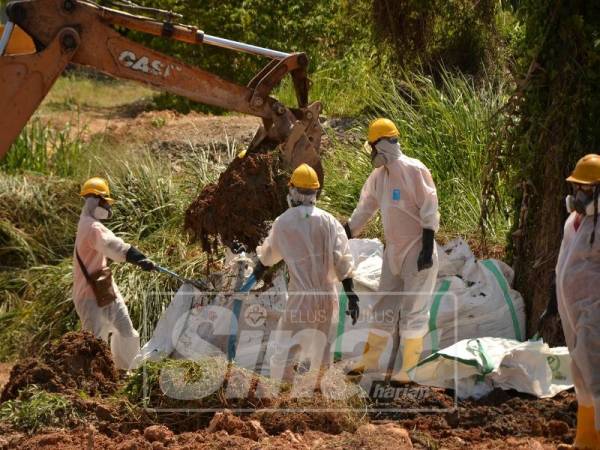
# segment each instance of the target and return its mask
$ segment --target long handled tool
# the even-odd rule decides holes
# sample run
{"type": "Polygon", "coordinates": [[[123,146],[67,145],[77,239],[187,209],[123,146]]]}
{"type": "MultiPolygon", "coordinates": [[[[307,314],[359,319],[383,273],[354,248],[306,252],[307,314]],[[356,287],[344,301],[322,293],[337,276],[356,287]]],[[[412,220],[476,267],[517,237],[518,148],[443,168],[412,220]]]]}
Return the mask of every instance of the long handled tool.
{"type": "MultiPolygon", "coordinates": [[[[227,349],[228,357],[228,361],[233,361],[235,358],[237,350],[237,344],[239,320],[243,301],[240,299],[234,299],[232,309],[233,315],[231,323],[227,349]]],[[[257,281],[255,275],[253,274],[248,277],[248,279],[235,291],[243,293],[249,292],[253,288],[257,281]]],[[[243,270],[244,266],[240,264],[240,279],[243,279],[243,270]]]]}
{"type": "Polygon", "coordinates": [[[170,270],[163,267],[156,265],[156,269],[158,272],[166,274],[180,281],[180,282],[190,284],[198,289],[202,291],[208,291],[209,289],[207,284],[200,280],[193,280],[185,278],[170,270]]]}

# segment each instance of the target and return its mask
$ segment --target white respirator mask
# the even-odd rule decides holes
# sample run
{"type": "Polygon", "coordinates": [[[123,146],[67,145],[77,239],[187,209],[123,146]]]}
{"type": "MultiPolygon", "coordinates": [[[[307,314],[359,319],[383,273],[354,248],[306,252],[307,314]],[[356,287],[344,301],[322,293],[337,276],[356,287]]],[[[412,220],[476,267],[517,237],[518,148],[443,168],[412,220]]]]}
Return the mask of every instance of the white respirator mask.
{"type": "Polygon", "coordinates": [[[364,146],[367,151],[370,151],[372,165],[376,168],[384,166],[391,162],[400,158],[402,154],[401,148],[397,138],[383,138],[373,144],[366,142],[364,146]]]}
{"type": "Polygon", "coordinates": [[[308,191],[302,192],[294,187],[290,187],[287,195],[287,199],[288,207],[291,208],[303,205],[306,206],[313,206],[316,204],[317,196],[317,191],[308,191]]]}
{"type": "Polygon", "coordinates": [[[94,209],[93,216],[98,220],[107,220],[111,218],[112,216],[112,208],[108,207],[103,207],[99,206],[94,209]]]}
{"type": "Polygon", "coordinates": [[[110,219],[113,215],[111,206],[105,202],[101,202],[101,199],[98,197],[87,197],[85,201],[84,208],[84,212],[96,219],[101,221],[110,219]],[[99,204],[104,203],[102,206],[99,204]]]}

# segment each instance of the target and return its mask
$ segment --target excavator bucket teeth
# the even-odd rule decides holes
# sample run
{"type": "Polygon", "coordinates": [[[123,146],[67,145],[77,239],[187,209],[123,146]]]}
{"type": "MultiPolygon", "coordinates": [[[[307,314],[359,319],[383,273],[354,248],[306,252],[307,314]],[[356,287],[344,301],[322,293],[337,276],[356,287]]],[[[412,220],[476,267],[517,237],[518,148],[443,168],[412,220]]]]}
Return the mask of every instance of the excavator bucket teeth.
{"type": "Polygon", "coordinates": [[[321,105],[318,101],[305,108],[293,111],[287,110],[287,122],[288,126],[286,136],[282,137],[281,132],[282,127],[269,120],[264,120],[262,126],[260,126],[249,146],[247,152],[261,151],[266,148],[270,149],[278,147],[281,152],[284,163],[291,171],[303,163],[308,164],[316,170],[322,184],[324,176],[320,155],[320,147],[323,130],[319,121],[319,114],[321,110],[321,105]]]}

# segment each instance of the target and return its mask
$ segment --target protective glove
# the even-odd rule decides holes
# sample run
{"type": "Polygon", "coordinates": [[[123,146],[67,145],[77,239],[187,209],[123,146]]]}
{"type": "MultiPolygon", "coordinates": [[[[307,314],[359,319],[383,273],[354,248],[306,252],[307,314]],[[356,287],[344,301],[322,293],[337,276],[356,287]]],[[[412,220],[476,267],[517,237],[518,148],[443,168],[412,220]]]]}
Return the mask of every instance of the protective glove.
{"type": "Polygon", "coordinates": [[[350,228],[349,223],[345,223],[344,226],[343,226],[346,233],[348,239],[352,239],[352,233],[350,228]]]}
{"type": "Polygon", "coordinates": [[[256,283],[258,283],[263,277],[268,268],[268,267],[262,264],[260,260],[259,259],[255,267],[251,276],[252,277],[254,277],[256,283]]]}
{"type": "Polygon", "coordinates": [[[359,317],[360,309],[358,304],[359,298],[353,290],[353,278],[349,278],[342,281],[343,286],[345,292],[348,299],[348,308],[346,312],[352,319],[352,325],[355,325],[359,317]]]}
{"type": "Polygon", "coordinates": [[[246,247],[243,244],[236,240],[234,240],[230,246],[230,250],[235,254],[238,255],[246,251],[246,247]]]}
{"type": "Polygon", "coordinates": [[[434,241],[435,234],[433,230],[429,229],[423,229],[422,249],[418,257],[417,265],[418,271],[426,270],[433,266],[433,254],[435,239],[434,241]]]}
{"type": "Polygon", "coordinates": [[[151,271],[156,269],[156,264],[142,253],[138,249],[133,246],[131,246],[126,255],[126,261],[135,265],[136,265],[145,271],[151,271]]]}

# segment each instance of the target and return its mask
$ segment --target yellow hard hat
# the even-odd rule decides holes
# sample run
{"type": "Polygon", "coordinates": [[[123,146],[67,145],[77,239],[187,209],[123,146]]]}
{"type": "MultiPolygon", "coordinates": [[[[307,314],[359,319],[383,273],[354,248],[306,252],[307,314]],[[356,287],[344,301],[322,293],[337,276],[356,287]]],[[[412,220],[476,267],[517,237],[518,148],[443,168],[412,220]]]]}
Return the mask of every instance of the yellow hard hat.
{"type": "Polygon", "coordinates": [[[82,185],[80,193],[82,197],[89,195],[99,196],[103,198],[110,204],[114,203],[114,200],[110,196],[110,192],[108,182],[106,179],[99,177],[94,177],[89,179],[82,185]]]}
{"type": "Polygon", "coordinates": [[[579,160],[573,172],[567,179],[568,182],[585,185],[600,184],[600,155],[594,154],[588,154],[579,160]]]}
{"type": "Polygon", "coordinates": [[[303,163],[294,170],[292,175],[290,179],[289,185],[297,188],[304,189],[316,190],[320,188],[320,183],[316,171],[312,167],[305,163],[303,163]]]}
{"type": "MultiPolygon", "coordinates": [[[[19,26],[15,25],[6,49],[6,55],[13,55],[32,54],[36,52],[36,48],[34,43],[31,37],[23,30],[19,26]]],[[[0,25],[0,36],[4,31],[4,25],[0,25]]]]}
{"type": "Polygon", "coordinates": [[[368,142],[372,144],[382,138],[399,137],[399,132],[396,126],[390,119],[380,118],[375,120],[370,124],[368,132],[368,142]]]}

